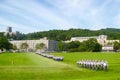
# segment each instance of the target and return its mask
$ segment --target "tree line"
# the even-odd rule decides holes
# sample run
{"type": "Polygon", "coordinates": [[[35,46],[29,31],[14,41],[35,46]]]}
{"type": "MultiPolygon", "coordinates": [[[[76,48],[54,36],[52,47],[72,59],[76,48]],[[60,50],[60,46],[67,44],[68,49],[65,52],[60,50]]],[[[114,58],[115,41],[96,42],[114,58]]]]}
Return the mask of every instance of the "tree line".
{"type": "Polygon", "coordinates": [[[77,41],[73,41],[68,43],[60,41],[58,44],[59,51],[63,51],[76,52],[76,51],[79,52],[100,52],[102,48],[102,45],[99,44],[96,39],[92,38],[91,39],[81,42],[77,41]]]}
{"type": "MultiPolygon", "coordinates": [[[[18,35],[17,37],[13,35],[14,36],[9,36],[9,35],[5,37],[9,39],[20,40],[32,40],[39,39],[44,37],[48,37],[47,38],[52,40],[63,41],[70,40],[72,36],[73,37],[81,37],[92,36],[107,35],[108,37],[108,39],[119,39],[120,41],[120,29],[110,28],[105,28],[107,29],[95,30],[81,29],[76,29],[62,30],[53,30],[38,32],[31,33],[25,34],[23,33],[19,33],[19,37],[18,35]]],[[[0,36],[3,36],[4,33],[2,32],[0,32],[0,36]]]]}
{"type": "MultiPolygon", "coordinates": [[[[61,51],[75,52],[98,52],[102,51],[102,45],[98,43],[96,39],[92,38],[90,39],[89,39],[85,41],[82,42],[76,41],[69,42],[67,43],[63,41],[60,41],[58,44],[58,50],[61,51]]],[[[120,52],[120,42],[114,42],[113,44],[112,42],[113,48],[114,50],[112,51],[119,52],[120,52]]]]}
{"type": "MultiPolygon", "coordinates": [[[[62,30],[52,30],[40,32],[37,32],[25,34],[20,33],[18,38],[16,39],[21,40],[30,40],[39,39],[44,37],[48,37],[47,38],[52,40],[63,41],[70,40],[72,36],[73,37],[81,37],[92,36],[107,35],[108,37],[108,39],[120,39],[120,29],[108,28],[107,29],[95,30],[81,29],[76,29],[62,30]]],[[[15,40],[15,37],[14,38],[15,40]]]]}

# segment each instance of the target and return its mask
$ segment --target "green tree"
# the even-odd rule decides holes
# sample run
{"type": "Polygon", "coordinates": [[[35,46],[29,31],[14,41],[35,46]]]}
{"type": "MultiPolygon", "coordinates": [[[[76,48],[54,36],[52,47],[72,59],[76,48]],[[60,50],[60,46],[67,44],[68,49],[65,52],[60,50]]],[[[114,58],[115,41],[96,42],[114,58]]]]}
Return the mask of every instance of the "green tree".
{"type": "Polygon", "coordinates": [[[86,41],[83,41],[81,44],[81,46],[79,46],[78,50],[83,52],[86,51],[87,51],[87,46],[86,41]]]}
{"type": "Polygon", "coordinates": [[[15,45],[13,45],[13,50],[17,50],[17,46],[15,45]]]}
{"type": "Polygon", "coordinates": [[[64,47],[63,44],[64,44],[61,40],[58,44],[58,47],[59,51],[63,51],[64,47]]]}
{"type": "Polygon", "coordinates": [[[22,43],[20,46],[21,49],[25,49],[27,52],[27,48],[30,46],[26,43],[22,43]]]}
{"type": "Polygon", "coordinates": [[[116,51],[120,50],[120,43],[118,42],[114,42],[114,50],[116,51]]]}
{"type": "Polygon", "coordinates": [[[98,43],[96,39],[92,38],[86,41],[87,42],[87,46],[88,50],[86,51],[96,52],[101,51],[101,47],[102,48],[99,43],[98,43]]]}
{"type": "Polygon", "coordinates": [[[58,44],[58,47],[59,51],[67,51],[67,43],[66,43],[62,41],[61,40],[58,44]]]}
{"type": "Polygon", "coordinates": [[[78,49],[81,44],[79,41],[73,41],[69,43],[68,42],[67,47],[68,51],[72,52],[77,51],[78,51],[78,49]]]}
{"type": "Polygon", "coordinates": [[[4,37],[0,37],[0,48],[3,52],[3,49],[7,49],[6,50],[12,49],[12,45],[8,40],[8,39],[4,37]]]}
{"type": "Polygon", "coordinates": [[[79,51],[84,51],[93,52],[97,52],[101,51],[102,47],[97,41],[96,39],[92,38],[86,41],[82,42],[81,46],[79,47],[79,51]]]}
{"type": "Polygon", "coordinates": [[[95,52],[100,52],[102,49],[102,45],[98,44],[100,43],[95,43],[94,48],[92,51],[95,52]]]}
{"type": "Polygon", "coordinates": [[[44,50],[45,48],[45,44],[43,43],[40,43],[36,44],[35,48],[38,50],[44,50]]]}

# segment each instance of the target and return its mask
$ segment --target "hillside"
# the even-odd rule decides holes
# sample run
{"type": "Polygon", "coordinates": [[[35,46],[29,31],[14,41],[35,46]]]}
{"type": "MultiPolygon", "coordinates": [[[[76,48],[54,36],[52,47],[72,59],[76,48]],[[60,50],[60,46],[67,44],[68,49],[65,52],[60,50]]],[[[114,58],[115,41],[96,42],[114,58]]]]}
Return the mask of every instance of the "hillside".
{"type": "Polygon", "coordinates": [[[107,29],[102,29],[99,31],[103,31],[112,32],[118,32],[119,34],[120,30],[120,29],[112,28],[105,28],[107,29]]]}
{"type": "Polygon", "coordinates": [[[108,39],[120,39],[120,29],[110,28],[105,28],[107,29],[95,30],[81,29],[76,29],[62,30],[52,30],[40,32],[37,32],[25,34],[20,34],[19,38],[17,39],[22,40],[29,39],[30,40],[35,39],[39,39],[45,37],[49,38],[48,39],[56,40],[60,41],[58,40],[68,40],[72,37],[79,37],[88,36],[92,36],[107,35],[108,37],[108,39]]]}

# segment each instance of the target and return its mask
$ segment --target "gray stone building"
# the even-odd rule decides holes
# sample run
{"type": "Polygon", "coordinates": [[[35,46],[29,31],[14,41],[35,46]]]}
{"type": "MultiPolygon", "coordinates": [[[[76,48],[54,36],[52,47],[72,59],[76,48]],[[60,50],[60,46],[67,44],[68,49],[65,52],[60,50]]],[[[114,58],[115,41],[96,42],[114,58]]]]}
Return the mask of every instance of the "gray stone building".
{"type": "Polygon", "coordinates": [[[82,42],[92,38],[95,38],[98,42],[99,43],[103,46],[105,46],[109,43],[112,43],[116,41],[116,42],[120,42],[120,40],[109,40],[107,39],[107,35],[98,35],[100,36],[87,37],[73,37],[69,40],[71,41],[65,41],[65,42],[78,41],[82,42]]]}
{"type": "Polygon", "coordinates": [[[19,32],[18,31],[14,32],[12,32],[12,27],[8,26],[10,27],[7,27],[6,32],[5,31],[4,36],[9,36],[7,35],[12,36],[13,36],[13,35],[17,37],[19,36],[19,32]]]}
{"type": "Polygon", "coordinates": [[[50,40],[46,38],[42,38],[38,40],[14,40],[9,42],[13,44],[13,45],[17,45],[16,46],[19,50],[22,43],[27,43],[28,45],[28,50],[35,51],[36,50],[35,46],[36,48],[36,45],[41,43],[45,44],[45,50],[48,51],[56,51],[58,48],[57,43],[58,45],[58,42],[53,40],[50,40]]]}

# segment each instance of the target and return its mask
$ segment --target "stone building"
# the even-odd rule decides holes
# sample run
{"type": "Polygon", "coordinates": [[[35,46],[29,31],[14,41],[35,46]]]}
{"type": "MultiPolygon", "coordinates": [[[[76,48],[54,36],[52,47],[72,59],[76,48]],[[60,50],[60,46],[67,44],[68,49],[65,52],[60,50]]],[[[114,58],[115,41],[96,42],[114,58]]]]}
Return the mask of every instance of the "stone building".
{"type": "Polygon", "coordinates": [[[98,42],[99,43],[104,46],[105,45],[107,44],[107,36],[105,35],[101,35],[99,36],[87,37],[73,37],[69,40],[71,41],[65,41],[68,42],[74,41],[78,41],[82,42],[92,38],[95,38],[98,42]]]}
{"type": "Polygon", "coordinates": [[[95,38],[98,42],[99,43],[103,46],[107,45],[108,43],[112,43],[116,41],[119,42],[120,42],[120,40],[107,40],[107,35],[98,35],[100,36],[88,37],[73,37],[69,40],[71,41],[65,41],[68,42],[74,41],[78,41],[82,42],[87,40],[91,38],[95,38]]]}
{"type": "Polygon", "coordinates": [[[45,45],[45,50],[48,51],[56,51],[58,48],[57,43],[58,45],[58,42],[53,40],[49,40],[46,38],[42,38],[39,40],[14,40],[9,42],[12,43],[12,44],[17,46],[17,47],[19,50],[22,43],[27,43],[28,45],[28,50],[36,51],[35,50],[37,49],[35,48],[37,44],[42,43],[46,44],[45,45]]]}
{"type": "Polygon", "coordinates": [[[19,32],[18,31],[14,32],[12,32],[12,27],[7,27],[6,32],[5,31],[4,36],[9,36],[7,35],[12,36],[13,36],[13,35],[17,37],[19,36],[19,32]]]}
{"type": "Polygon", "coordinates": [[[107,40],[107,35],[98,35],[100,36],[88,37],[73,37],[69,40],[71,41],[66,41],[64,42],[68,43],[72,41],[78,41],[82,42],[87,40],[91,38],[95,38],[98,42],[98,43],[102,45],[102,51],[114,51],[113,44],[115,42],[120,42],[120,40],[107,40]]]}
{"type": "Polygon", "coordinates": [[[106,51],[109,52],[114,51],[113,45],[106,45],[102,47],[102,51],[106,51]]]}

